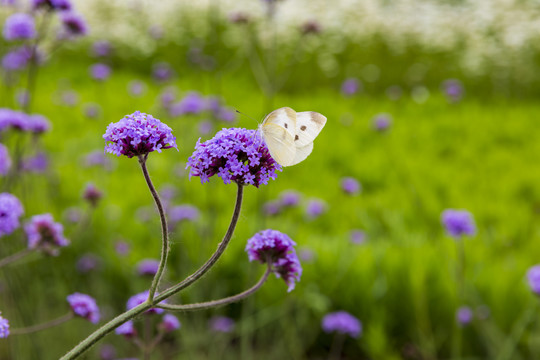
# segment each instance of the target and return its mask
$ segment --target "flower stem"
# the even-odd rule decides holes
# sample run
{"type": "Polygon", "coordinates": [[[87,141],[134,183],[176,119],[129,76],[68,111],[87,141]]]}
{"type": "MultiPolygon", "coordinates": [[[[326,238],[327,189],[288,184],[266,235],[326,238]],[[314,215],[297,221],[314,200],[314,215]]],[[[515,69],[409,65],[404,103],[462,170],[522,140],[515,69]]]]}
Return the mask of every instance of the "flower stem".
{"type": "Polygon", "coordinates": [[[346,336],[342,333],[339,332],[334,335],[334,338],[331,347],[329,356],[328,360],[335,360],[339,359],[342,351],[346,336]]]}
{"type": "Polygon", "coordinates": [[[155,188],[150,178],[146,165],[147,154],[144,156],[140,155],[138,157],[144,177],[156,204],[160,218],[162,234],[162,242],[161,257],[158,269],[152,281],[149,291],[148,301],[152,302],[153,300],[163,274],[166,264],[170,248],[168,236],[168,230],[165,212],[158,193],[155,188]]]}
{"type": "Polygon", "coordinates": [[[17,261],[29,254],[34,250],[27,248],[26,248],[22,250],[6,257],[0,260],[0,268],[7,265],[17,261]]]}
{"type": "Polygon", "coordinates": [[[200,278],[216,263],[227,247],[233,235],[240,213],[243,197],[243,184],[237,184],[237,194],[235,207],[229,227],[222,241],[218,246],[216,251],[206,263],[202,265],[199,269],[179,283],[164,291],[155,298],[155,303],[158,303],[165,299],[166,299],[192,284],[200,278]]]}
{"type": "Polygon", "coordinates": [[[61,324],[73,318],[74,316],[72,312],[70,312],[60,317],[44,323],[22,328],[10,330],[11,335],[20,335],[27,334],[47,329],[61,324]]]}
{"type": "Polygon", "coordinates": [[[251,295],[257,291],[266,281],[272,269],[270,264],[269,264],[264,274],[256,284],[243,292],[236,295],[217,300],[199,303],[182,305],[162,304],[157,305],[157,307],[167,310],[172,311],[189,311],[205,309],[212,308],[229,304],[235,302],[237,302],[251,295]]]}

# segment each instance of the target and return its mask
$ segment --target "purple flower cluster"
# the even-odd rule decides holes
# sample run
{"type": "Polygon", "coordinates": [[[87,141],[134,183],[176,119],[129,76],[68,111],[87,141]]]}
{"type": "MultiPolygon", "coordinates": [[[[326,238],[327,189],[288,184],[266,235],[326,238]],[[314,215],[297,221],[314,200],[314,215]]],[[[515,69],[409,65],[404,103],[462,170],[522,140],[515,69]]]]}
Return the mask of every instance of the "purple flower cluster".
{"type": "Polygon", "coordinates": [[[198,114],[205,110],[205,99],[201,95],[196,92],[189,92],[183,99],[178,102],[171,105],[169,111],[170,111],[170,115],[174,117],[183,115],[192,114],[198,114]]]}
{"type": "Polygon", "coordinates": [[[200,214],[198,209],[194,206],[190,205],[179,205],[170,208],[168,212],[168,216],[171,222],[190,221],[195,221],[199,218],[200,214]]]}
{"type": "Polygon", "coordinates": [[[103,196],[103,194],[95,185],[91,184],[87,184],[87,185],[84,190],[83,195],[83,199],[84,199],[89,202],[89,203],[92,207],[96,207],[99,201],[103,196]]]}
{"type": "Polygon", "coordinates": [[[296,282],[300,280],[302,269],[294,248],[296,243],[290,239],[287,235],[275,230],[268,229],[259,232],[248,240],[245,250],[250,261],[258,261],[262,263],[270,263],[273,271],[277,278],[281,278],[287,283],[289,292],[293,290],[296,282]]]}
{"type": "MultiPolygon", "coordinates": [[[[142,292],[135,295],[129,298],[127,302],[126,309],[129,310],[143,303],[147,300],[149,295],[149,290],[142,292]]],[[[160,314],[164,312],[164,310],[160,308],[152,308],[148,310],[145,312],[148,314],[160,314]]],[[[164,300],[163,303],[165,302],[164,300]]]]}
{"type": "Polygon", "coordinates": [[[151,276],[155,275],[157,273],[159,266],[159,261],[154,259],[144,259],[139,262],[136,266],[137,270],[137,273],[141,276],[147,276],[145,275],[151,276]]]}
{"type": "Polygon", "coordinates": [[[11,167],[11,159],[8,152],[7,147],[0,143],[0,175],[4,176],[5,175],[6,175],[11,167]]]}
{"type": "Polygon", "coordinates": [[[358,338],[362,331],[362,325],[360,321],[355,317],[349,313],[345,311],[338,311],[327,314],[323,317],[322,322],[322,329],[327,333],[335,332],[349,335],[353,338],[358,338]]]}
{"type": "Polygon", "coordinates": [[[2,68],[9,71],[13,71],[20,70],[26,67],[29,61],[32,57],[32,51],[29,47],[25,46],[21,46],[7,53],[2,59],[2,68]]]}
{"type": "Polygon", "coordinates": [[[392,117],[388,114],[384,113],[380,113],[375,116],[372,121],[373,127],[376,131],[383,132],[387,130],[388,130],[392,123],[392,117]]]}
{"type": "Polygon", "coordinates": [[[65,34],[69,37],[84,36],[88,31],[88,27],[85,21],[82,16],[76,13],[72,12],[63,12],[60,17],[65,31],[65,34]]]}
{"type": "Polygon", "coordinates": [[[92,78],[97,81],[104,81],[108,79],[111,74],[111,69],[108,65],[101,63],[97,63],[93,65],[92,65],[89,70],[92,78]]]}
{"type": "Polygon", "coordinates": [[[6,338],[8,337],[10,333],[9,328],[10,328],[8,320],[1,316],[1,312],[0,314],[0,338],[6,338]]]}
{"type": "Polygon", "coordinates": [[[129,158],[140,155],[144,155],[154,151],[161,152],[162,149],[177,148],[176,139],[172,134],[172,129],[151,115],[137,111],[134,113],[126,116],[117,123],[111,123],[108,127],[103,137],[106,141],[112,142],[105,146],[105,151],[119,156],[124,155],[129,158]]]}
{"type": "Polygon", "coordinates": [[[471,213],[465,210],[460,210],[448,209],[442,212],[441,219],[442,223],[444,226],[448,235],[457,239],[465,235],[472,236],[476,235],[476,227],[471,213]]]}
{"type": "Polygon", "coordinates": [[[165,314],[163,317],[162,321],[159,325],[159,328],[163,330],[165,332],[171,332],[180,329],[181,325],[181,324],[177,317],[171,314],[165,314]]]}
{"type": "Polygon", "coordinates": [[[26,113],[5,108],[0,108],[0,132],[9,128],[20,131],[28,131],[37,134],[41,134],[50,130],[51,126],[49,121],[43,116],[35,114],[31,115],[27,115],[26,113]]]}
{"type": "Polygon", "coordinates": [[[24,13],[15,13],[8,17],[5,22],[3,31],[3,35],[5,39],[9,41],[31,39],[35,38],[37,34],[34,19],[31,15],[24,13]]]}
{"type": "Polygon", "coordinates": [[[359,181],[352,177],[345,177],[341,179],[341,186],[344,192],[350,195],[357,195],[361,190],[361,186],[359,182],[359,181]]]}
{"type": "Polygon", "coordinates": [[[456,321],[457,321],[459,325],[464,326],[468,325],[473,319],[474,314],[471,308],[467,306],[462,306],[457,309],[456,314],[456,321]]]}
{"type": "Polygon", "coordinates": [[[22,205],[18,199],[14,195],[7,193],[0,193],[0,237],[6,235],[10,234],[14,231],[20,226],[19,219],[24,213],[22,205]]]}
{"type": "Polygon", "coordinates": [[[48,254],[54,256],[58,254],[58,247],[68,246],[69,242],[63,235],[63,226],[59,223],[55,223],[51,214],[34,215],[24,228],[28,239],[28,249],[39,249],[48,254]]]}
{"type": "Polygon", "coordinates": [[[133,321],[130,320],[116,328],[115,331],[116,334],[126,336],[124,337],[130,338],[136,335],[137,333],[135,328],[134,327],[133,321]]]}
{"type": "Polygon", "coordinates": [[[42,8],[48,10],[54,11],[54,10],[58,11],[62,11],[71,10],[72,6],[70,0],[32,0],[32,4],[34,9],[38,9],[42,8]]]}
{"type": "Polygon", "coordinates": [[[212,317],[209,321],[209,326],[212,331],[216,332],[229,333],[233,331],[235,327],[235,323],[234,320],[228,317],[224,316],[214,316],[216,317],[212,317]]]}
{"type": "Polygon", "coordinates": [[[532,267],[528,270],[527,275],[527,280],[530,288],[533,293],[540,296],[540,264],[532,267]]]}
{"type": "Polygon", "coordinates": [[[95,299],[88,295],[79,293],[75,293],[67,296],[67,300],[72,310],[75,315],[86,319],[95,324],[99,321],[100,317],[100,313],[99,308],[96,303],[95,299]]]}
{"type": "Polygon", "coordinates": [[[256,130],[249,130],[241,128],[222,129],[211,139],[203,143],[197,142],[194,153],[188,160],[186,168],[190,167],[190,176],[199,176],[202,183],[208,182],[211,177],[217,174],[227,184],[234,182],[242,184],[250,184],[258,187],[262,184],[266,185],[270,179],[275,179],[277,175],[276,171],[281,171],[282,167],[274,161],[264,143],[256,130]]]}

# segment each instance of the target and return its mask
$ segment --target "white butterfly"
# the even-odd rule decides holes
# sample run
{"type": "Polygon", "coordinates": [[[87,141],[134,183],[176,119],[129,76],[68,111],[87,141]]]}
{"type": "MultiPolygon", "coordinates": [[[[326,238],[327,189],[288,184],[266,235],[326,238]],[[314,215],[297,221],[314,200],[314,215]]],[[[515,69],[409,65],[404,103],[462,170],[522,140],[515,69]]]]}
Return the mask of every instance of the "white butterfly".
{"type": "Polygon", "coordinates": [[[296,112],[287,106],[273,111],[265,117],[259,129],[273,159],[282,166],[289,166],[297,164],[304,160],[309,156],[313,149],[313,142],[325,125],[328,118],[319,113],[310,111],[304,112],[296,112]]]}

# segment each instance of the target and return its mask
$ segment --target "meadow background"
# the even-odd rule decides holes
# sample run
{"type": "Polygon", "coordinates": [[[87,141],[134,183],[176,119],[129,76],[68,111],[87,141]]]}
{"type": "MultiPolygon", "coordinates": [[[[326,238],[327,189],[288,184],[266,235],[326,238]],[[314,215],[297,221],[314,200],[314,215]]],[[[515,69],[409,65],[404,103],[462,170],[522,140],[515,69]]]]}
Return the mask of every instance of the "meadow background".
{"type": "MultiPolygon", "coordinates": [[[[321,318],[330,311],[346,310],[362,321],[364,333],[357,339],[346,339],[342,359],[540,359],[540,309],[526,282],[526,270],[539,262],[540,170],[537,165],[540,152],[539,107],[540,4],[536,1],[368,1],[338,0],[334,6],[324,1],[124,1],[80,0],[73,6],[88,21],[89,34],[45,54],[32,99],[32,111],[48,117],[53,128],[38,141],[17,134],[1,139],[9,150],[22,143],[25,157],[44,152],[48,166],[22,174],[14,184],[0,183],[23,202],[26,218],[48,211],[64,224],[70,243],[56,258],[35,254],[0,270],[0,309],[13,328],[28,326],[60,316],[68,310],[65,296],[76,291],[94,296],[106,320],[123,311],[127,298],[148,288],[151,279],[138,276],[135,269],[140,259],[160,257],[160,223],[136,160],[106,155],[105,165],[87,166],[87,154],[103,152],[106,125],[138,110],[154,115],[173,129],[179,149],[150,154],[148,166],[157,190],[176,193],[170,203],[194,205],[200,212],[198,220],[180,222],[172,231],[172,249],[165,280],[171,284],[186,277],[210,256],[226,230],[234,206],[235,188],[215,178],[203,185],[183,168],[198,139],[210,139],[222,127],[256,128],[267,113],[281,106],[320,112],[329,119],[310,156],[302,163],[286,169],[265,187],[246,189],[244,207],[232,242],[215,269],[179,296],[182,302],[203,301],[235,294],[254,283],[263,269],[248,261],[244,249],[247,239],[266,227],[282,231],[297,242],[304,272],[295,290],[288,294],[281,280],[272,278],[247,301],[213,310],[178,314],[182,326],[153,355],[153,359],[326,359],[334,337],[321,331],[321,318]],[[171,91],[178,102],[195,90],[202,96],[218,96],[236,118],[232,122],[214,118],[207,112],[174,116],[162,103],[163,94],[171,91]],[[476,236],[457,241],[446,234],[439,217],[448,207],[472,212],[478,229],[476,236]],[[272,215],[264,210],[286,190],[296,190],[303,196],[299,205],[272,215]],[[234,332],[215,335],[207,325],[213,315],[227,315],[237,322],[234,332]],[[90,182],[105,194],[95,209],[82,199],[83,189],[90,182]],[[465,89],[461,98],[453,100],[445,94],[443,82],[458,78],[465,89]],[[96,62],[109,65],[112,73],[105,81],[95,81],[88,71],[96,62]],[[342,190],[341,180],[352,176],[361,183],[361,193],[352,196],[342,190]],[[456,321],[457,308],[466,305],[474,311],[474,319],[464,327],[456,321]],[[325,202],[325,211],[319,217],[308,216],[306,206],[313,198],[325,202]],[[456,270],[460,245],[465,251],[465,281],[460,286],[456,270]],[[152,71],[166,62],[174,75],[158,82],[152,71]],[[110,43],[110,54],[99,58],[92,49],[96,40],[110,43]],[[391,126],[378,132],[373,123],[378,114],[389,114],[391,126]],[[354,94],[343,94],[342,83],[352,77],[361,84],[354,94]],[[351,241],[351,230],[363,230],[366,240],[359,244],[351,241]],[[85,256],[96,260],[90,270],[81,270],[80,261],[85,256]],[[129,244],[129,253],[121,255],[114,249],[119,240],[129,244]],[[144,83],[142,94],[133,95],[133,80],[144,83]],[[98,105],[98,116],[88,117],[88,107],[98,105]],[[249,116],[234,114],[235,108],[249,116]]],[[[0,359],[57,359],[97,327],[79,318],[46,331],[0,339],[0,359]]],[[[25,88],[27,71],[4,72],[0,107],[18,109],[17,94],[25,88]]],[[[88,353],[87,359],[98,359],[103,344],[113,344],[118,358],[138,357],[138,349],[121,337],[112,333],[88,353]]],[[[6,256],[26,247],[24,232],[20,230],[1,239],[0,255],[6,256]]],[[[27,7],[23,1],[0,1],[0,20],[27,7]]],[[[1,40],[0,55],[6,54],[12,45],[1,40]]],[[[43,44],[46,52],[55,37],[53,31],[43,44]]]]}

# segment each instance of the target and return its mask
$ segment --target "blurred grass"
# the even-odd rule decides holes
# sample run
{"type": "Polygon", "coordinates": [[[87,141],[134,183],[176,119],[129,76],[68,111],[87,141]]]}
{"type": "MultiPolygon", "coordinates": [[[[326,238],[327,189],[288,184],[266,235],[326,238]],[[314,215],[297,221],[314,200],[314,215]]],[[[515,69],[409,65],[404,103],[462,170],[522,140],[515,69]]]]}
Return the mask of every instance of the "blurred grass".
{"type": "MultiPolygon", "coordinates": [[[[531,359],[540,355],[538,309],[523,280],[527,268],[538,262],[538,222],[540,199],[538,158],[540,142],[537,120],[539,109],[537,101],[467,95],[461,103],[449,105],[440,93],[433,93],[424,105],[414,102],[407,94],[397,102],[366,94],[344,99],[334,84],[286,87],[272,100],[272,107],[289,106],[299,111],[316,110],[329,118],[325,129],[316,140],[314,152],[304,163],[284,170],[275,181],[259,189],[246,189],[245,203],[235,236],[226,254],[214,270],[180,297],[185,302],[223,297],[245,289],[257,279],[263,268],[248,262],[243,250],[246,240],[260,229],[273,228],[289,234],[299,247],[314,250],[315,260],[304,263],[302,280],[290,295],[281,280],[272,278],[251,300],[213,311],[179,315],[184,327],[168,340],[167,358],[324,359],[333,339],[320,331],[320,321],[325,312],[345,309],[363,321],[364,335],[357,340],[347,339],[344,352],[348,358],[409,359],[453,358],[458,359],[531,359]],[[464,208],[473,212],[479,229],[477,237],[465,240],[466,263],[466,299],[459,300],[455,278],[456,243],[445,236],[438,217],[445,208],[464,208]],[[314,220],[307,219],[301,206],[271,218],[262,215],[261,205],[289,188],[300,191],[305,199],[322,198],[330,205],[327,213],[314,220]],[[453,313],[464,302],[475,309],[487,305],[490,316],[463,329],[456,326],[453,313]],[[232,316],[240,322],[234,335],[212,336],[205,322],[213,313],[232,316]],[[352,175],[362,182],[363,192],[353,198],[341,193],[340,178],[352,175]],[[382,111],[392,114],[394,124],[386,134],[372,130],[371,118],[382,111]],[[365,245],[353,245],[347,233],[356,228],[364,229],[368,237],[365,245]],[[461,338],[461,351],[455,348],[457,338],[461,338]]],[[[173,128],[180,149],[150,154],[148,167],[158,189],[170,183],[180,191],[175,203],[189,203],[200,207],[203,216],[196,224],[185,224],[173,232],[171,260],[166,276],[168,284],[187,276],[212,253],[225,230],[232,214],[235,189],[213,178],[210,185],[179,175],[198,138],[196,116],[171,119],[156,106],[160,87],[151,83],[149,66],[114,63],[112,78],[102,85],[90,81],[87,72],[88,61],[71,61],[66,57],[41,70],[34,109],[53,121],[53,130],[44,137],[45,148],[51,156],[51,173],[46,176],[32,175],[20,179],[15,192],[23,200],[27,216],[50,211],[60,220],[65,209],[74,206],[84,207],[80,196],[87,181],[106,192],[101,204],[91,216],[91,224],[78,234],[74,225],[66,225],[66,233],[73,243],[57,258],[38,258],[3,269],[0,308],[14,328],[34,324],[63,314],[66,310],[65,296],[76,291],[90,294],[96,298],[106,320],[124,309],[126,299],[148,287],[150,280],[136,278],[134,266],[140,259],[159,256],[159,225],[155,216],[146,224],[134,216],[139,208],[153,206],[136,161],[110,156],[116,167],[112,172],[80,166],[85,153],[103,148],[103,134],[107,125],[136,110],[152,113],[173,128]],[[56,106],[51,99],[57,88],[67,83],[80,95],[77,107],[56,106]],[[101,269],[87,274],[76,273],[75,263],[83,252],[102,256],[101,269]],[[137,77],[150,85],[145,97],[134,99],[127,94],[127,83],[137,77]],[[81,109],[86,102],[98,102],[103,108],[103,116],[95,121],[84,118],[81,109]],[[127,258],[118,257],[114,251],[114,241],[126,238],[133,249],[127,258]]],[[[228,104],[257,119],[263,119],[269,103],[244,70],[221,73],[219,88],[213,73],[184,69],[175,82],[181,91],[198,90],[207,95],[219,91],[228,104]]],[[[0,343],[0,358],[51,359],[58,357],[95,328],[79,319],[51,330],[25,337],[12,337],[0,343]]],[[[121,357],[139,355],[122,338],[111,334],[104,342],[115,344],[121,357]]],[[[4,255],[24,246],[22,231],[4,240],[4,255]]],[[[236,126],[255,128],[257,123],[242,116],[236,126]]],[[[97,358],[96,349],[87,358],[97,358]]]]}

